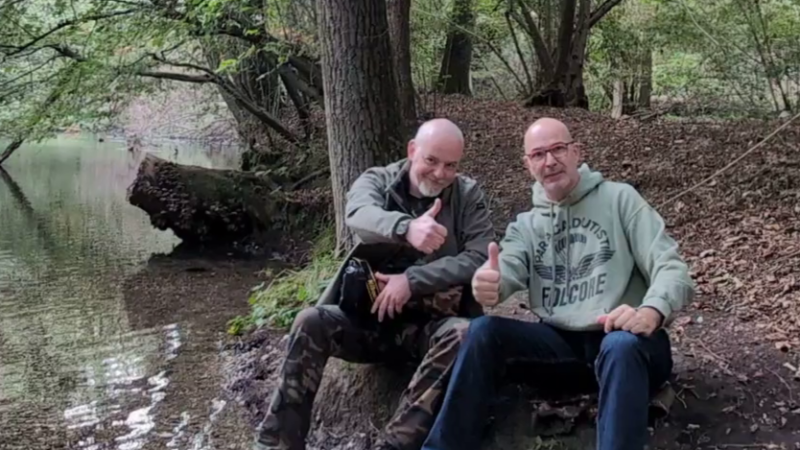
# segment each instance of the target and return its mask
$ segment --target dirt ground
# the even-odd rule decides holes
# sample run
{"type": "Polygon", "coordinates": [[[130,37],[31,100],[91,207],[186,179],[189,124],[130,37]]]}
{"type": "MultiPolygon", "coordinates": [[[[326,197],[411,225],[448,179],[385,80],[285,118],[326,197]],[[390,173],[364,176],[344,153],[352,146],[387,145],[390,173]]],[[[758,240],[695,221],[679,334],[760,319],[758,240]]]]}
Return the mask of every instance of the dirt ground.
{"type": "MultiPolygon", "coordinates": [[[[585,144],[585,158],[609,179],[631,183],[661,212],[679,243],[699,288],[695,302],[680,314],[670,330],[674,346],[676,400],[668,417],[655,424],[651,447],[669,449],[724,448],[800,449],[800,237],[800,127],[792,126],[726,172],[674,200],[668,200],[724,167],[780,124],[759,122],[698,122],[613,120],[580,110],[526,110],[507,103],[464,101],[451,97],[435,115],[452,118],[464,131],[469,143],[463,171],[481,181],[491,198],[493,217],[499,233],[516,214],[530,208],[530,181],[521,164],[521,140],[525,127],[536,118],[548,115],[562,119],[571,129],[576,140],[585,144]]],[[[390,412],[399,388],[411,373],[395,374],[380,368],[358,368],[333,360],[329,363],[315,410],[315,421],[309,439],[311,449],[367,448],[390,412]]],[[[228,370],[224,388],[243,410],[252,426],[259,422],[281,364],[283,330],[262,330],[231,345],[226,352],[228,370]]],[[[569,436],[551,440],[530,436],[531,398],[513,399],[512,406],[498,408],[499,413],[515,415],[514,428],[498,428],[488,434],[491,448],[509,448],[500,444],[504,434],[517,436],[515,443],[531,448],[592,448],[591,428],[580,424],[569,436]]],[[[512,302],[496,313],[526,317],[529,313],[512,302]]]]}

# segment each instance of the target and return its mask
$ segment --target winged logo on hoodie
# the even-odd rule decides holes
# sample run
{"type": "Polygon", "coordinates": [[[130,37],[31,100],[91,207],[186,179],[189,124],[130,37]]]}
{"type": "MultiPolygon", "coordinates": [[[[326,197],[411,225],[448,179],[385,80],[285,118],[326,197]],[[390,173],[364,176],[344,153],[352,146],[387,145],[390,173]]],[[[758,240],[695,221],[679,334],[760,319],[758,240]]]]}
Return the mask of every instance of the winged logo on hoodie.
{"type": "MultiPolygon", "coordinates": [[[[599,251],[585,255],[579,260],[577,266],[570,266],[569,274],[570,280],[577,280],[585,278],[591,275],[595,269],[603,265],[613,257],[615,250],[608,248],[602,248],[599,251]]],[[[567,274],[566,265],[555,264],[555,278],[553,272],[553,267],[538,263],[534,263],[534,269],[541,278],[547,280],[552,280],[558,285],[566,283],[567,274]]]]}

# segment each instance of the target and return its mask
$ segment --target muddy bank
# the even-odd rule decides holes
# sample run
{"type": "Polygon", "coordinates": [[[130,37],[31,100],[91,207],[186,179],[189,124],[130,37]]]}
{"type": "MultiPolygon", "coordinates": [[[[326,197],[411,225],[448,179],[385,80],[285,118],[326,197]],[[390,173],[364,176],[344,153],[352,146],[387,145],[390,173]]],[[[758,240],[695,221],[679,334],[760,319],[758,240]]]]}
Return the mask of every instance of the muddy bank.
{"type": "MultiPolygon", "coordinates": [[[[711,313],[693,311],[679,318],[672,334],[675,364],[673,385],[677,395],[668,417],[652,414],[652,448],[674,449],[743,446],[794,449],[800,447],[800,380],[795,380],[783,365],[791,360],[787,356],[776,358],[770,354],[769,345],[753,338],[756,332],[753,326],[729,326],[727,318],[711,313]]],[[[308,444],[311,450],[353,449],[368,450],[395,407],[402,388],[410,379],[413,367],[392,370],[376,366],[359,366],[332,359],[328,363],[315,406],[308,444]]],[[[533,411],[542,406],[542,399],[527,385],[510,384],[505,386],[496,400],[485,433],[485,449],[530,448],[543,444],[566,449],[594,449],[593,397],[583,398],[589,405],[587,413],[570,420],[557,419],[533,424],[533,411]]],[[[285,334],[277,330],[262,330],[228,347],[224,353],[226,362],[224,389],[242,411],[250,426],[255,427],[263,418],[269,397],[276,384],[284,352],[285,334]]],[[[491,313],[531,320],[525,311],[512,305],[491,313]]],[[[580,402],[568,402],[570,408],[580,407],[580,402]]]]}
{"type": "Polygon", "coordinates": [[[163,400],[148,404],[152,427],[143,449],[179,448],[216,449],[249,448],[252,441],[252,431],[240,409],[231,403],[220,388],[225,368],[219,352],[226,340],[225,325],[231,317],[248,312],[247,298],[251,287],[263,281],[264,262],[252,259],[224,258],[218,255],[214,259],[184,254],[180,258],[164,255],[151,257],[145,268],[124,283],[124,301],[132,326],[136,330],[171,327],[173,335],[179,336],[180,342],[166,343],[164,351],[171,353],[161,367],[168,384],[160,390],[163,400]]]}

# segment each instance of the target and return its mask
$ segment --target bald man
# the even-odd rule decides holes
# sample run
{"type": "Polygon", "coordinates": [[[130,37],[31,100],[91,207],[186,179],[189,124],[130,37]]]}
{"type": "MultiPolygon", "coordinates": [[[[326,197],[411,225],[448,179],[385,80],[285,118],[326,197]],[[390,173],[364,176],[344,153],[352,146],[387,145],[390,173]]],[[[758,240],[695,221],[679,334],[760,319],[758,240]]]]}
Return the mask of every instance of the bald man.
{"type": "Polygon", "coordinates": [[[464,153],[464,139],[458,127],[447,119],[435,119],[423,124],[407,147],[407,158],[384,167],[370,168],[356,180],[347,195],[346,223],[356,236],[357,244],[316,306],[300,312],[293,325],[280,381],[259,432],[256,449],[302,450],[310,425],[312,405],[328,358],[332,356],[351,362],[367,363],[421,361],[394,414],[381,435],[378,449],[418,450],[429,430],[444,393],[445,384],[470,318],[482,315],[482,308],[471,296],[470,281],[475,271],[487,258],[487,247],[495,237],[484,193],[475,181],[457,172],[464,153]],[[347,263],[355,258],[366,259],[375,272],[379,293],[368,310],[345,307],[363,282],[343,287],[343,272],[354,268],[347,263]]]}
{"type": "Polygon", "coordinates": [[[472,287],[476,300],[485,306],[494,306],[517,292],[527,290],[530,308],[541,320],[535,323],[494,316],[484,316],[472,322],[458,355],[441,411],[423,448],[427,450],[463,450],[478,449],[490,399],[506,372],[534,385],[538,391],[556,396],[600,389],[596,446],[600,450],[643,450],[647,436],[648,407],[653,394],[668,380],[672,367],[670,343],[664,327],[693,296],[694,284],[674,240],[667,234],[663,218],[628,184],[604,180],[602,175],[581,162],[581,152],[564,123],[546,117],[531,124],[524,136],[524,165],[534,179],[532,209],[519,215],[508,227],[500,248],[494,242],[488,247],[489,259],[473,276],[472,287]]]}

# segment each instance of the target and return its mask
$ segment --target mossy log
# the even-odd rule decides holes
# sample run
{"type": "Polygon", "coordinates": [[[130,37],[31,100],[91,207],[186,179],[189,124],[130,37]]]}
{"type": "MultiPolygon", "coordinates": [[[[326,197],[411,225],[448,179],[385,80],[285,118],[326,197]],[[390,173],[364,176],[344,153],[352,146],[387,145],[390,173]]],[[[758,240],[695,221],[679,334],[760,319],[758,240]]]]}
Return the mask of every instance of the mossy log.
{"type": "Polygon", "coordinates": [[[308,202],[295,198],[277,189],[275,184],[266,176],[255,173],[233,170],[211,169],[197,166],[181,165],[147,153],[140,164],[136,178],[128,189],[128,201],[148,213],[153,226],[161,230],[171,229],[186,244],[224,245],[245,242],[266,242],[267,237],[307,216],[315,208],[309,208],[308,202]]]}

